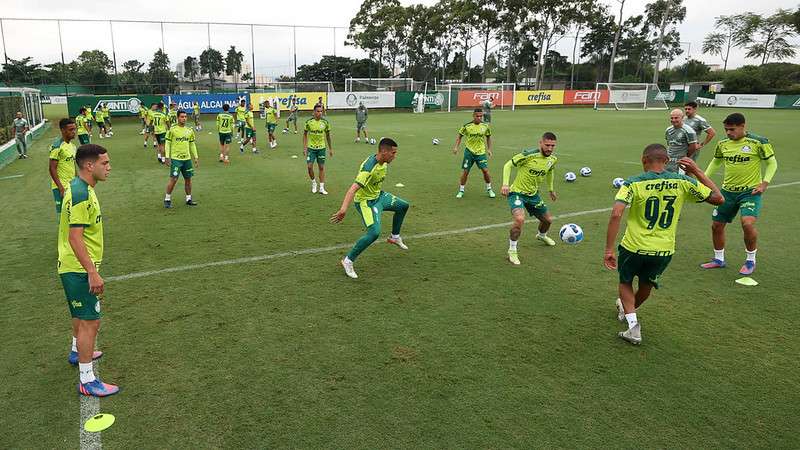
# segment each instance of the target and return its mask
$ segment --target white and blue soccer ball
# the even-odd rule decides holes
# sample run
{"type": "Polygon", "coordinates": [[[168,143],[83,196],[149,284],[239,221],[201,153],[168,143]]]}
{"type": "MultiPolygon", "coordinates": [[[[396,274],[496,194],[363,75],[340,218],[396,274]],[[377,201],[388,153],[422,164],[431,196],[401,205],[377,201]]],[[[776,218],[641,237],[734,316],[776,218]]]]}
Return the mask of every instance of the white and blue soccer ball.
{"type": "Polygon", "coordinates": [[[574,182],[576,179],[577,178],[575,173],[573,172],[567,172],[566,174],[565,172],[564,178],[566,182],[574,182]]]}
{"type": "Polygon", "coordinates": [[[615,188],[619,189],[623,185],[625,181],[623,178],[619,177],[612,179],[612,186],[615,188]]]}
{"type": "Polygon", "coordinates": [[[375,145],[376,144],[376,140],[373,138],[372,137],[369,141],[369,142],[371,145],[375,145]]]}
{"type": "Polygon", "coordinates": [[[289,130],[287,129],[283,129],[282,132],[284,134],[288,133],[289,130]]]}
{"type": "Polygon", "coordinates": [[[432,144],[434,145],[438,145],[440,142],[441,141],[437,138],[433,138],[432,140],[432,144]]]}
{"type": "Polygon", "coordinates": [[[572,245],[577,244],[583,241],[584,237],[583,231],[579,225],[573,223],[569,223],[562,226],[559,232],[559,237],[564,243],[572,245]]]}
{"type": "Polygon", "coordinates": [[[591,176],[592,172],[591,168],[587,167],[582,167],[580,170],[580,174],[585,177],[591,176]]]}

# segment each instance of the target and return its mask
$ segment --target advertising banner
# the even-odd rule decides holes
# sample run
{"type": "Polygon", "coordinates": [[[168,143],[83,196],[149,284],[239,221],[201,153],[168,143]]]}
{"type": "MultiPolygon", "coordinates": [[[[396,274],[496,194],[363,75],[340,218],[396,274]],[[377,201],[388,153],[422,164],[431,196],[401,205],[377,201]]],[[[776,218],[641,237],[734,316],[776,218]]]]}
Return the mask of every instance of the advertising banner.
{"type": "MultiPolygon", "coordinates": [[[[445,95],[441,92],[426,92],[424,97],[425,107],[427,109],[442,109],[445,102],[445,95]]],[[[395,93],[395,108],[412,108],[416,105],[413,104],[414,96],[419,92],[409,91],[400,91],[395,93]]]]}
{"type": "Polygon", "coordinates": [[[458,96],[457,107],[480,107],[484,101],[491,99],[491,100],[495,106],[511,106],[513,103],[513,91],[507,90],[503,91],[493,90],[463,90],[458,92],[458,96]]]}
{"type": "Polygon", "coordinates": [[[647,103],[647,95],[648,91],[647,89],[627,90],[622,89],[618,90],[614,90],[610,91],[609,100],[610,103],[625,104],[643,104],[647,103]]]}
{"type": "Polygon", "coordinates": [[[517,91],[515,102],[517,106],[538,105],[559,105],[564,104],[564,90],[544,90],[534,91],[524,90],[522,91],[517,91]]]}
{"type": "Polygon", "coordinates": [[[286,92],[269,92],[265,93],[250,93],[250,105],[253,110],[258,110],[261,103],[265,100],[277,99],[280,110],[288,110],[290,106],[290,99],[294,97],[299,110],[313,110],[314,106],[321,97],[323,105],[327,105],[327,100],[328,94],[325,92],[298,92],[294,93],[286,92]]]}
{"type": "Polygon", "coordinates": [[[777,95],[775,101],[774,108],[790,109],[800,109],[800,95],[777,95]]]}
{"type": "Polygon", "coordinates": [[[597,104],[607,104],[609,100],[609,90],[566,90],[564,93],[564,104],[587,105],[594,105],[597,100],[597,104]]]}
{"type": "Polygon", "coordinates": [[[227,103],[230,107],[230,110],[235,110],[241,100],[249,101],[249,94],[243,94],[230,93],[226,94],[198,94],[166,95],[163,98],[165,105],[169,106],[172,102],[176,102],[179,110],[183,110],[191,114],[193,108],[193,104],[196,100],[200,105],[200,109],[201,113],[218,113],[223,111],[222,106],[227,103]]]}
{"type": "Polygon", "coordinates": [[[756,108],[773,108],[775,104],[776,95],[756,94],[723,94],[717,93],[715,97],[715,105],[718,107],[756,108]]]}
{"type": "Polygon", "coordinates": [[[327,97],[327,107],[330,109],[354,109],[358,107],[359,103],[363,103],[366,108],[395,108],[395,92],[336,92],[334,93],[329,93],[327,97]]]}
{"type": "Polygon", "coordinates": [[[132,94],[128,95],[88,96],[72,96],[67,98],[68,112],[69,116],[73,117],[77,115],[80,108],[90,104],[94,112],[101,103],[106,104],[112,117],[117,116],[123,116],[138,115],[139,106],[143,104],[146,108],[152,103],[156,103],[162,101],[162,97],[155,95],[138,95],[132,94]]]}

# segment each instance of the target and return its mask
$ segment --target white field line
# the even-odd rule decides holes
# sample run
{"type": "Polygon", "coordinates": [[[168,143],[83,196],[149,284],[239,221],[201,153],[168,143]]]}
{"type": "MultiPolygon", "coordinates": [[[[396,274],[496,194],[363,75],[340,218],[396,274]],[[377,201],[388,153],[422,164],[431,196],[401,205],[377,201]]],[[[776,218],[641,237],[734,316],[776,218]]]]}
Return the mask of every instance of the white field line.
{"type": "MultiPolygon", "coordinates": [[[[220,266],[234,265],[271,260],[286,257],[325,253],[337,250],[348,249],[352,247],[353,243],[346,243],[329,246],[286,251],[277,253],[209,262],[204,263],[171,267],[147,271],[136,272],[106,277],[104,281],[120,281],[147,277],[169,273],[180,272],[220,266]]],[[[503,222],[459,229],[424,233],[407,236],[404,239],[419,239],[463,234],[497,228],[509,227],[512,222],[503,222]]],[[[567,213],[553,217],[554,220],[576,217],[610,211],[611,207],[567,213]]],[[[770,189],[800,184],[799,181],[772,185],[770,189]]],[[[534,218],[526,222],[538,222],[534,218]]]]}
{"type": "Polygon", "coordinates": [[[0,180],[11,179],[20,178],[24,176],[24,174],[18,174],[16,175],[12,175],[8,176],[0,177],[0,180]]]}
{"type": "MultiPolygon", "coordinates": [[[[84,426],[85,422],[100,413],[100,398],[89,396],[85,396],[79,393],[80,409],[79,432],[80,450],[98,450],[102,449],[101,432],[94,433],[85,431],[84,426]]],[[[93,363],[93,370],[97,375],[98,363],[96,359],[93,363]]]]}

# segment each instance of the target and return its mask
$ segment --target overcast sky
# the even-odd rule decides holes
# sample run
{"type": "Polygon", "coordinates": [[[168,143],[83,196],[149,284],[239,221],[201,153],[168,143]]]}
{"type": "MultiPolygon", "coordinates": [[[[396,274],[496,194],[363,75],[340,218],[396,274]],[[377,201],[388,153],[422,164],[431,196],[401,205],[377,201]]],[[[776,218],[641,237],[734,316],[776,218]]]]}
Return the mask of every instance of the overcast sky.
{"type": "MultiPolygon", "coordinates": [[[[62,35],[65,59],[70,62],[84,49],[100,49],[111,55],[110,23],[82,22],[78,19],[152,20],[195,21],[204,23],[196,25],[164,24],[164,45],[173,66],[188,55],[197,56],[207,46],[209,34],[206,21],[242,23],[297,25],[297,66],[316,61],[323,55],[364,56],[363,52],[344,45],[347,25],[359,8],[361,0],[285,0],[258,1],[242,0],[229,2],[176,0],[163,1],[139,0],[76,3],[59,0],[30,0],[22,1],[2,0],[4,35],[8,56],[15,59],[32,55],[37,62],[48,63],[61,60],[56,22],[8,20],[12,18],[62,18],[62,35]],[[308,28],[303,26],[336,27],[341,28],[308,28]],[[229,10],[219,7],[229,3],[229,10]]],[[[711,64],[721,63],[718,57],[700,54],[702,39],[713,27],[714,17],[750,11],[769,15],[780,7],[797,7],[782,0],[685,0],[688,18],[678,27],[686,48],[692,57],[711,64]]],[[[256,73],[272,76],[292,73],[293,59],[293,28],[284,26],[272,27],[256,26],[254,32],[256,73]]],[[[160,24],[113,23],[118,67],[131,58],[147,63],[161,44],[162,34],[160,24]]],[[[211,46],[224,52],[233,44],[245,54],[245,64],[251,61],[251,31],[249,26],[211,25],[210,30],[211,46]]],[[[624,18],[643,12],[647,0],[626,0],[624,18]]],[[[735,51],[731,56],[729,67],[758,63],[744,58],[744,51],[735,51]]],[[[555,46],[562,54],[571,55],[573,38],[565,38],[555,46]]],[[[619,7],[617,0],[602,0],[616,14],[619,7]]],[[[436,0],[400,1],[406,5],[417,3],[432,5],[436,0]]],[[[471,56],[474,65],[481,56],[476,49],[471,56]]],[[[800,57],[790,62],[800,63],[800,57]]]]}

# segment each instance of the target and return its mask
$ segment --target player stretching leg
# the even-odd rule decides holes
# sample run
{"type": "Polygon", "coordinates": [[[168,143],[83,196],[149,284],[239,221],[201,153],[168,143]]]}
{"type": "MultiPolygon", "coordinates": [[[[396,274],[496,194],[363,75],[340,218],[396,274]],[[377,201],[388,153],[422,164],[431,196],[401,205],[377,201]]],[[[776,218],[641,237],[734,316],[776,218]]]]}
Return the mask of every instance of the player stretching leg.
{"type": "Polygon", "coordinates": [[[380,236],[381,228],[381,214],[384,210],[394,212],[391,235],[386,241],[404,250],[408,249],[401,238],[400,233],[404,218],[409,207],[409,203],[404,200],[389,193],[382,191],[382,184],[387,174],[388,164],[395,159],[397,151],[397,143],[389,138],[382,138],[377,153],[366,159],[361,165],[355,180],[345,195],[341,207],[329,220],[333,223],[341,223],[351,202],[355,201],[356,210],[361,215],[366,231],[341,262],[347,276],[354,279],[359,277],[352,266],[356,258],[380,236]]]}
{"type": "Polygon", "coordinates": [[[700,170],[691,158],[685,156],[678,163],[687,173],[695,178],[669,171],[665,168],[670,159],[664,146],[660,144],[650,144],[645,148],[642,158],[645,173],[627,179],[616,195],[608,226],[604,258],[605,268],[619,271],[619,297],[617,304],[621,318],[627,322],[628,330],[618,333],[619,337],[633,344],[641,343],[641,329],[637,316],[637,310],[646,300],[654,287],[658,289],[661,276],[669,264],[675,249],[675,238],[681,212],[684,202],[705,202],[716,205],[723,203],[723,197],[716,185],[700,170]],[[615,255],[614,248],[622,217],[627,206],[630,206],[626,230],[618,248],[619,256],[615,255]],[[635,277],[639,278],[638,289],[634,291],[633,282],[635,277]]]}
{"type": "Polygon", "coordinates": [[[513,217],[513,223],[510,231],[508,255],[508,260],[515,265],[519,265],[520,261],[518,257],[517,245],[525,220],[524,209],[528,212],[529,216],[536,216],[539,221],[538,232],[536,237],[550,246],[555,246],[555,241],[546,234],[552,223],[552,218],[539,194],[539,182],[545,176],[551,201],[557,201],[557,195],[554,189],[554,168],[558,158],[553,153],[557,144],[555,134],[547,131],[538,142],[539,148],[524,151],[516,155],[504,165],[503,174],[503,184],[501,190],[502,195],[507,196],[513,217]],[[513,183],[509,188],[509,182],[512,166],[517,168],[517,173],[513,183]]]}
{"type": "Polygon", "coordinates": [[[304,155],[306,157],[307,169],[308,174],[311,180],[311,193],[317,193],[317,181],[314,174],[313,165],[316,160],[319,173],[319,193],[326,196],[328,193],[325,189],[325,172],[326,150],[330,150],[330,156],[333,157],[334,153],[331,142],[330,132],[331,128],[329,123],[326,119],[322,118],[323,111],[323,107],[319,104],[314,107],[312,118],[307,120],[304,127],[303,143],[304,155]]]}
{"type": "Polygon", "coordinates": [[[474,163],[482,170],[486,186],[487,193],[490,198],[495,198],[496,195],[492,189],[491,178],[488,169],[488,165],[487,152],[489,157],[492,157],[491,138],[491,130],[488,124],[483,123],[483,113],[481,109],[476,108],[473,113],[473,121],[462,126],[459,131],[453,150],[453,154],[457,153],[461,143],[462,137],[466,136],[466,142],[462,164],[463,171],[461,176],[459,190],[455,198],[463,198],[465,187],[470,170],[474,163]]]}
{"type": "Polygon", "coordinates": [[[724,166],[724,177],[722,185],[722,194],[726,201],[712,212],[712,239],[714,247],[714,259],[700,266],[705,269],[721,268],[726,266],[724,253],[725,243],[725,227],[740,213],[746,252],[746,259],[739,272],[742,275],[750,275],[755,271],[757,244],[757,230],[755,225],[761,208],[761,198],[777,170],[777,163],[772,146],[766,138],[746,131],[745,117],[739,113],[732,113],[723,122],[725,132],[728,138],[717,142],[714,157],[704,173],[709,176],[713,175],[720,166],[724,166]],[[761,171],[762,161],[766,166],[763,178],[761,171]]]}

